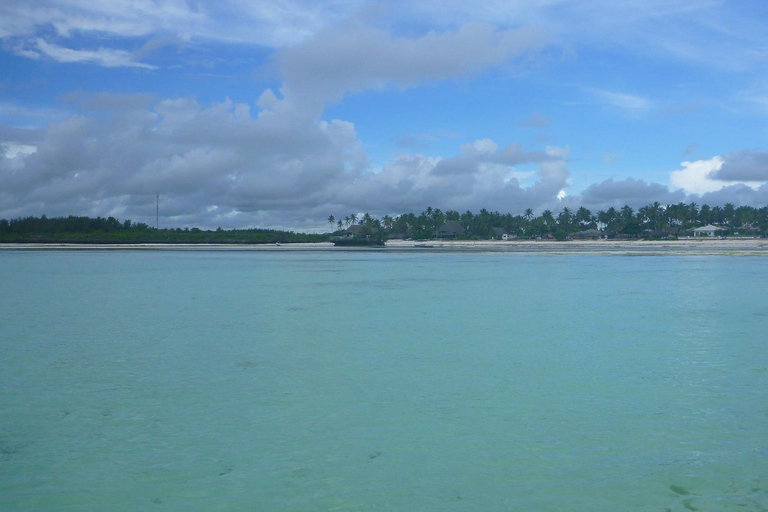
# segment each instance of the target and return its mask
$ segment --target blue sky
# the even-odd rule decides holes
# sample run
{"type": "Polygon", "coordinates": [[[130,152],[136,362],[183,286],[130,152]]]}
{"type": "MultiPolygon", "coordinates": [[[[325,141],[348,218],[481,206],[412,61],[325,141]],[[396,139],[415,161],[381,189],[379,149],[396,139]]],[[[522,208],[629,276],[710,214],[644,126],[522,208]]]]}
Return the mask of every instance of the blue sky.
{"type": "Polygon", "coordinates": [[[485,209],[516,213],[585,205],[594,211],[614,206],[686,202],[766,206],[768,195],[768,4],[756,1],[681,0],[618,1],[526,0],[460,2],[274,1],[147,0],[88,2],[81,0],[5,0],[0,11],[0,219],[31,215],[97,215],[153,221],[156,192],[161,193],[161,223],[166,226],[237,227],[260,226],[304,230],[325,229],[327,215],[419,213],[428,206],[463,211],[485,209]]]}

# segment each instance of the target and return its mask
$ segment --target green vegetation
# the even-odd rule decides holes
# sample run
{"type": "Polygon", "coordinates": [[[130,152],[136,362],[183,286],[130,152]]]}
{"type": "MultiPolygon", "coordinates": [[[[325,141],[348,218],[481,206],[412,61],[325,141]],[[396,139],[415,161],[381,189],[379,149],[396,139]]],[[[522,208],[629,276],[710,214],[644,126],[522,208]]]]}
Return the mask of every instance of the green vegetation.
{"type": "Polygon", "coordinates": [[[727,204],[723,207],[680,203],[666,206],[654,203],[636,210],[630,207],[612,208],[594,213],[583,206],[574,211],[566,207],[557,214],[547,209],[537,217],[531,208],[518,215],[481,210],[476,214],[472,212],[443,211],[430,207],[419,214],[408,213],[393,217],[386,214],[379,220],[366,213],[359,218],[355,213],[342,218],[331,215],[326,219],[334,233],[318,235],[263,229],[202,230],[198,228],[178,228],[158,229],[128,220],[122,222],[114,218],[73,216],[56,218],[34,217],[0,220],[0,243],[116,243],[264,244],[326,241],[343,237],[380,241],[389,238],[432,239],[438,237],[438,231],[447,221],[457,221],[462,232],[451,236],[462,239],[486,239],[498,237],[499,229],[517,238],[551,238],[562,240],[586,230],[599,230],[601,235],[613,238],[668,238],[687,234],[696,227],[712,224],[722,227],[721,236],[763,236],[768,229],[768,206],[759,208],[727,204]]]}
{"type": "Polygon", "coordinates": [[[318,242],[327,240],[328,236],[297,233],[267,229],[203,230],[196,228],[154,229],[143,223],[134,223],[128,220],[121,222],[113,217],[104,218],[100,217],[94,218],[73,216],[56,218],[47,218],[44,214],[41,218],[29,217],[10,220],[0,220],[0,243],[84,243],[117,244],[146,243],[191,244],[263,244],[305,242],[318,242]]]}
{"type": "MultiPolygon", "coordinates": [[[[386,215],[379,220],[365,213],[360,224],[373,230],[381,229],[391,238],[397,236],[416,239],[431,239],[436,237],[438,229],[447,221],[457,221],[465,231],[456,238],[471,239],[486,239],[498,237],[493,228],[500,228],[510,235],[520,238],[541,238],[550,237],[561,240],[568,238],[581,231],[593,229],[608,237],[629,238],[664,238],[685,235],[687,230],[713,223],[723,228],[721,236],[762,236],[768,229],[768,207],[757,208],[745,206],[737,207],[729,203],[722,207],[681,203],[664,206],[657,202],[635,210],[626,205],[619,209],[611,208],[594,213],[583,206],[576,210],[566,207],[556,214],[550,210],[545,210],[537,217],[529,207],[520,215],[504,214],[483,209],[477,214],[471,212],[443,211],[430,207],[419,214],[408,213],[393,217],[386,215]]],[[[335,223],[340,231],[354,223],[356,216],[349,216],[335,223]]],[[[331,225],[338,218],[332,215],[327,220],[331,225]]]]}

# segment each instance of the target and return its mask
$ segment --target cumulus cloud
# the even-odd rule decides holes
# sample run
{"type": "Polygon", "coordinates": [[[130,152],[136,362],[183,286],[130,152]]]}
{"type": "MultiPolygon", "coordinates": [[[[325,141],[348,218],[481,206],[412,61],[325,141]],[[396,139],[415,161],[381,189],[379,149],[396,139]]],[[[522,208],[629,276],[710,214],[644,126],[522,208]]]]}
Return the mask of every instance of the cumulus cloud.
{"type": "Polygon", "coordinates": [[[510,144],[499,151],[496,143],[488,139],[476,140],[473,144],[468,144],[461,146],[462,155],[440,160],[430,172],[435,176],[452,176],[464,174],[475,174],[481,166],[495,165],[510,169],[516,165],[531,162],[543,162],[563,159],[559,156],[539,151],[528,151],[518,144],[510,144]]]}
{"type": "Polygon", "coordinates": [[[682,189],[691,194],[705,194],[715,192],[727,186],[736,185],[742,185],[756,189],[768,180],[768,173],[763,165],[768,161],[767,154],[751,150],[732,153],[714,157],[708,160],[686,161],[682,162],[683,169],[678,170],[670,173],[670,183],[674,186],[682,189]]]}
{"type": "Polygon", "coordinates": [[[527,207],[536,208],[553,201],[565,186],[570,175],[566,160],[568,152],[567,148],[550,147],[544,152],[529,152],[514,144],[499,149],[495,142],[485,139],[463,147],[463,154],[448,158],[439,158],[408,154],[400,156],[377,172],[365,173],[342,191],[341,199],[350,206],[394,213],[420,210],[429,205],[458,210],[488,208],[502,211],[521,210],[527,207]],[[535,171],[520,173],[516,165],[534,165],[535,171]],[[526,186],[520,182],[523,177],[533,182],[526,186]]]}
{"type": "Polygon", "coordinates": [[[4,155],[8,159],[14,159],[19,156],[23,156],[31,154],[36,151],[36,145],[44,136],[45,132],[41,129],[28,129],[5,125],[0,125],[0,155],[4,155]]]}
{"type": "Polygon", "coordinates": [[[627,178],[623,180],[615,180],[611,178],[598,184],[591,185],[583,191],[580,199],[585,207],[604,209],[612,206],[617,208],[626,205],[633,207],[643,206],[657,201],[663,204],[670,204],[682,201],[687,197],[683,191],[670,191],[668,187],[657,183],[649,183],[639,179],[627,178]]]}
{"type": "Polygon", "coordinates": [[[723,187],[723,183],[712,179],[711,175],[719,170],[723,163],[722,157],[715,157],[709,160],[687,161],[682,162],[683,169],[678,170],[670,173],[670,183],[674,186],[682,189],[689,193],[698,194],[702,194],[718,190],[723,187]]]}
{"type": "Polygon", "coordinates": [[[32,144],[40,141],[43,137],[45,132],[41,129],[33,129],[21,128],[13,126],[0,124],[0,144],[16,143],[19,144],[32,144]]]}
{"type": "Polygon", "coordinates": [[[419,211],[429,205],[460,209],[535,207],[554,198],[568,183],[567,149],[551,147],[544,151],[530,151],[514,143],[503,147],[485,138],[463,146],[459,155],[445,159],[405,153],[380,169],[372,169],[351,122],[311,120],[263,110],[251,115],[249,106],[228,101],[206,107],[189,98],[153,100],[141,95],[91,95],[76,92],[67,99],[78,108],[78,114],[51,124],[43,131],[0,130],[8,139],[25,140],[35,146],[36,152],[0,156],[0,219],[24,215],[112,215],[151,222],[156,192],[161,194],[161,214],[165,225],[237,226],[260,225],[298,228],[322,222],[330,213],[364,211],[380,214],[419,211]],[[462,167],[458,175],[440,171],[452,166],[462,167]]]}
{"type": "Polygon", "coordinates": [[[743,184],[735,184],[722,187],[717,191],[705,193],[700,196],[700,201],[702,204],[719,205],[723,205],[727,203],[731,203],[737,206],[744,205],[762,207],[768,204],[768,184],[764,184],[760,186],[753,187],[743,184]]]}
{"type": "Polygon", "coordinates": [[[738,152],[728,153],[722,156],[722,165],[711,173],[710,177],[715,180],[730,182],[763,182],[768,181],[768,152],[761,152],[754,150],[744,150],[738,152]]]}
{"type": "MultiPolygon", "coordinates": [[[[205,214],[207,207],[217,206],[219,211],[273,211],[295,207],[307,208],[324,202],[344,182],[353,179],[367,164],[365,156],[359,150],[353,125],[342,121],[298,123],[294,120],[273,117],[255,118],[249,115],[247,106],[227,102],[204,108],[192,99],[163,100],[144,108],[140,96],[130,109],[129,97],[123,97],[123,107],[91,115],[87,111],[50,125],[36,143],[36,153],[0,157],[0,217],[6,218],[22,212],[40,214],[110,214],[124,212],[138,218],[147,215],[152,196],[159,190],[164,199],[164,215],[205,214]]],[[[101,103],[97,96],[91,103],[101,103]]]]}

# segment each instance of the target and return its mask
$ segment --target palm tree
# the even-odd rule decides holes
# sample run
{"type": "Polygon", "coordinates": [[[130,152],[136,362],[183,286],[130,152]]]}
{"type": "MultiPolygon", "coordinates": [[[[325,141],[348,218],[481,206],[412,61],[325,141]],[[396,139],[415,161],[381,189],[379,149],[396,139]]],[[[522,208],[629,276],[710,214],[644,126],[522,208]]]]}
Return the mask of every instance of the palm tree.
{"type": "Polygon", "coordinates": [[[541,218],[544,224],[545,228],[549,229],[554,223],[554,217],[552,211],[547,209],[543,212],[542,213],[541,218]]]}
{"type": "Polygon", "coordinates": [[[572,217],[572,213],[569,207],[564,207],[560,214],[558,216],[558,225],[563,228],[566,234],[570,231],[570,226],[572,217]]]}
{"type": "Polygon", "coordinates": [[[579,224],[582,229],[585,227],[589,226],[592,222],[593,217],[591,211],[584,207],[580,206],[576,213],[576,218],[579,224]]]}
{"type": "Polygon", "coordinates": [[[606,224],[606,228],[612,231],[617,231],[618,226],[620,217],[618,212],[615,207],[611,206],[605,213],[606,224]]]}
{"type": "Polygon", "coordinates": [[[330,215],[327,220],[331,226],[332,231],[336,221],[334,215],[330,215]]]}
{"type": "Polygon", "coordinates": [[[603,210],[599,210],[595,217],[598,224],[598,226],[597,227],[602,229],[606,227],[608,222],[607,213],[603,210]]]}
{"type": "Polygon", "coordinates": [[[351,224],[353,225],[357,222],[358,218],[358,217],[355,213],[351,213],[349,217],[351,224]]]}
{"type": "Polygon", "coordinates": [[[735,210],[735,206],[731,203],[726,203],[723,208],[724,220],[731,228],[734,220],[735,210]]]}
{"type": "Polygon", "coordinates": [[[432,215],[435,231],[444,223],[445,219],[445,215],[438,207],[432,211],[432,215]]]}
{"type": "Polygon", "coordinates": [[[698,206],[695,202],[691,202],[689,206],[690,219],[694,223],[698,221],[698,217],[699,213],[698,210],[698,206]]]}
{"type": "Polygon", "coordinates": [[[344,229],[344,224],[342,220],[339,220],[337,223],[338,230],[340,231],[344,229]]]}

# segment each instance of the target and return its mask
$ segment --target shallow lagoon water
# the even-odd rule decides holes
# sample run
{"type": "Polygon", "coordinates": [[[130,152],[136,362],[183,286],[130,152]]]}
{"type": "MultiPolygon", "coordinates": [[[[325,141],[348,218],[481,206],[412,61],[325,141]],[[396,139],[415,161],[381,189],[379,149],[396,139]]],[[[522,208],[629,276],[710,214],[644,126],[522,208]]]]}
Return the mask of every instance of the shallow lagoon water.
{"type": "Polygon", "coordinates": [[[569,255],[389,252],[29,252],[0,252],[0,510],[228,510],[311,511],[510,510],[605,511],[768,510],[768,266],[762,257],[569,255]]]}

